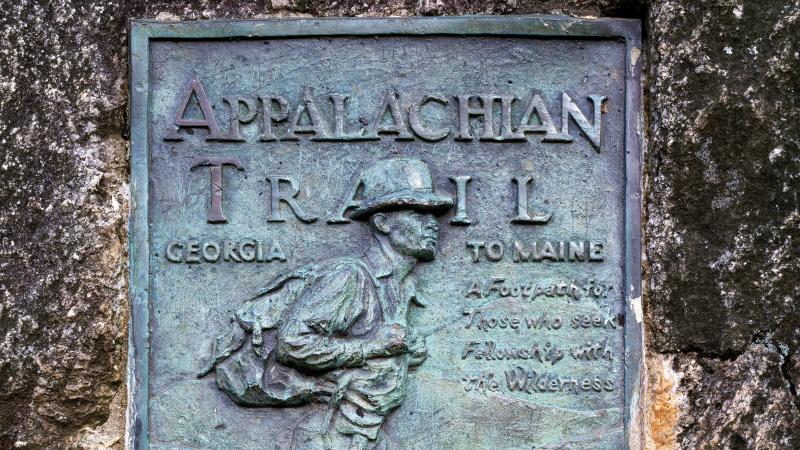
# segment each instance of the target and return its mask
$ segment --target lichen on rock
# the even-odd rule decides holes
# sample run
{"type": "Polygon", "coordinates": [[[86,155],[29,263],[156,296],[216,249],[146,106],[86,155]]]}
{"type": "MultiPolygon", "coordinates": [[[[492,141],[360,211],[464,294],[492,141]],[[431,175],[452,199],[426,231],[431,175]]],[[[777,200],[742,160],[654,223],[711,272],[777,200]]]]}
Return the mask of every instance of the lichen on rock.
{"type": "MultiPolygon", "coordinates": [[[[793,374],[800,332],[796,301],[800,292],[800,272],[796,263],[800,225],[797,196],[800,191],[800,112],[797,102],[800,79],[800,3],[791,1],[746,2],[736,1],[695,2],[672,0],[650,3],[648,23],[649,107],[646,248],[649,280],[646,306],[650,354],[674,355],[674,372],[684,374],[678,387],[679,395],[688,398],[675,429],[680,448],[800,448],[800,418],[793,374]]],[[[653,357],[650,362],[658,366],[659,357],[653,357]]]]}

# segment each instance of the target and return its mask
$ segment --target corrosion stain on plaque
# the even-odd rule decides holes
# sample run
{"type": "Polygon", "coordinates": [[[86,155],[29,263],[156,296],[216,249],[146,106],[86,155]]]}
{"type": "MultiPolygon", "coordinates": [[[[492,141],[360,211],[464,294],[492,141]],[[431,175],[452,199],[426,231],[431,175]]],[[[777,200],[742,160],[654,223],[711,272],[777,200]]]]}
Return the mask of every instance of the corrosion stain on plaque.
{"type": "Polygon", "coordinates": [[[134,448],[201,448],[384,449],[407,448],[638,448],[638,384],[641,359],[641,323],[633,308],[640,295],[639,248],[639,106],[638,23],[633,21],[516,17],[488,18],[161,23],[142,21],[132,23],[132,93],[131,342],[129,444],[134,448]]]}

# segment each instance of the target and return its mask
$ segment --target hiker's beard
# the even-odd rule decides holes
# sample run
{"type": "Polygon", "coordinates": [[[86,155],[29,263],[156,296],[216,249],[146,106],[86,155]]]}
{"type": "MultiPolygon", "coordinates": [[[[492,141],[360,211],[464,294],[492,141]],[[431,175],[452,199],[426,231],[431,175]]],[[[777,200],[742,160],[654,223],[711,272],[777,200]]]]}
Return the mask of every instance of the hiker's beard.
{"type": "Polygon", "coordinates": [[[434,261],[438,242],[438,238],[434,236],[423,238],[411,245],[407,242],[405,242],[399,245],[393,245],[396,251],[404,255],[410,256],[421,262],[429,262],[434,261]]]}
{"type": "Polygon", "coordinates": [[[391,230],[389,234],[389,240],[393,248],[401,254],[412,257],[421,262],[434,261],[439,238],[439,226],[434,215],[403,211],[391,214],[391,230]]]}
{"type": "Polygon", "coordinates": [[[438,236],[424,237],[421,244],[421,246],[414,256],[420,261],[425,262],[434,261],[438,242],[438,236]]]}

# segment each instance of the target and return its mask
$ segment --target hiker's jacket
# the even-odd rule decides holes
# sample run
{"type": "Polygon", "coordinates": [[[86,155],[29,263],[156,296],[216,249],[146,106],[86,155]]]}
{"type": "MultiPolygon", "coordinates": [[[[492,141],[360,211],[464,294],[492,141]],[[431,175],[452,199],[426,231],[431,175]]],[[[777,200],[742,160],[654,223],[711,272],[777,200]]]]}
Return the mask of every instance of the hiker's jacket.
{"type": "Polygon", "coordinates": [[[414,280],[409,276],[400,282],[394,278],[388,257],[374,245],[362,258],[337,258],[303,268],[272,283],[236,311],[234,328],[229,337],[218,339],[213,366],[217,365],[217,382],[237,403],[253,406],[295,405],[314,400],[331,402],[338,410],[335,427],[344,434],[358,433],[374,439],[385,417],[402,402],[409,363],[409,354],[380,358],[368,358],[365,351],[377,329],[386,324],[406,325],[409,304],[415,294],[414,280]]]}

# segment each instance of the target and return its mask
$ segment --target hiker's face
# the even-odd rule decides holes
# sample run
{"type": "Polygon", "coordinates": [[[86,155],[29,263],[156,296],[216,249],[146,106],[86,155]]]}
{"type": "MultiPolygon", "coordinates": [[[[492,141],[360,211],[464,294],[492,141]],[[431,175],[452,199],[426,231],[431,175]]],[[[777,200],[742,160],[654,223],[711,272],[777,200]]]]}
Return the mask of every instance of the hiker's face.
{"type": "Polygon", "coordinates": [[[432,261],[435,257],[436,248],[438,243],[440,227],[434,215],[410,210],[385,213],[389,227],[388,233],[389,241],[396,250],[402,254],[412,256],[421,261],[432,261]]]}

